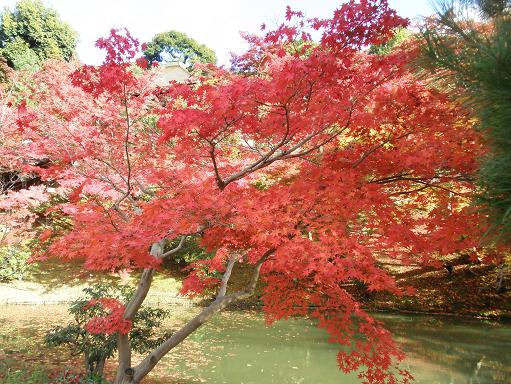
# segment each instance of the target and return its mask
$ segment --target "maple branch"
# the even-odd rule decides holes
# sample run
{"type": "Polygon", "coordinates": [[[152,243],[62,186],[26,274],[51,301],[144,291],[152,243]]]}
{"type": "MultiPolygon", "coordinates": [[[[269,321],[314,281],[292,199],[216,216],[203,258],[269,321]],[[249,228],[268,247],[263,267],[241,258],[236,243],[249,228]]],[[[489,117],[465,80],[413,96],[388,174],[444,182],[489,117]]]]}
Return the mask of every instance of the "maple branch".
{"type": "Polygon", "coordinates": [[[94,157],[93,160],[99,161],[101,163],[107,166],[107,168],[109,168],[113,170],[125,183],[128,183],[127,179],[126,179],[121,171],[116,168],[113,164],[108,161],[102,159],[98,157],[94,157]]]}
{"type": "MultiPolygon", "coordinates": [[[[145,299],[149,290],[152,280],[154,270],[151,268],[147,268],[143,270],[140,278],[138,286],[130,301],[126,306],[124,314],[124,319],[132,319],[134,315],[135,315],[145,299]]],[[[157,254],[153,254],[153,256],[158,257],[157,254]]]]}
{"type": "Polygon", "coordinates": [[[319,145],[302,152],[294,154],[291,153],[304,146],[308,142],[326,130],[328,127],[316,132],[308,135],[291,148],[281,152],[273,156],[282,145],[288,144],[285,141],[280,143],[263,156],[262,158],[243,169],[229,176],[222,181],[222,185],[219,184],[220,189],[224,189],[231,182],[241,179],[246,175],[269,165],[276,161],[291,158],[303,156],[317,149],[321,146],[337,137],[341,132],[333,135],[319,145]]]}
{"type": "Polygon", "coordinates": [[[128,96],[126,90],[126,86],[124,83],[123,88],[123,103],[126,116],[125,118],[126,124],[126,132],[124,142],[124,147],[126,159],[127,167],[128,174],[125,180],[127,189],[125,193],[119,197],[114,204],[114,208],[116,211],[120,211],[120,203],[124,200],[130,195],[131,191],[131,164],[129,150],[129,137],[131,125],[130,117],[128,107],[128,96]]]}
{"type": "MultiPolygon", "coordinates": [[[[286,152],[290,153],[282,157],[282,159],[301,157],[305,156],[327,144],[339,136],[348,128],[351,123],[351,121],[355,103],[353,103],[349,110],[347,119],[343,127],[336,131],[332,134],[326,139],[310,148],[304,151],[296,153],[292,153],[299,148],[297,145],[286,152]]],[[[322,133],[331,126],[328,126],[316,133],[315,133],[313,137],[318,135],[322,133]]]]}
{"type": "Polygon", "coordinates": [[[124,101],[124,107],[126,115],[126,125],[125,146],[125,150],[127,166],[128,173],[126,182],[127,184],[127,194],[131,193],[131,186],[130,182],[131,174],[131,166],[129,150],[129,137],[131,125],[129,112],[128,107],[128,97],[126,91],[126,85],[123,85],[124,101]]]}
{"type": "MultiPolygon", "coordinates": [[[[240,179],[252,172],[256,171],[269,165],[276,161],[286,159],[302,157],[307,155],[332,141],[348,128],[351,123],[352,118],[355,107],[359,100],[359,97],[351,102],[345,124],[341,129],[330,135],[324,140],[303,151],[297,153],[293,153],[304,146],[314,138],[323,133],[333,125],[330,124],[316,132],[310,133],[292,147],[277,153],[277,150],[288,143],[291,139],[293,135],[289,136],[290,127],[289,108],[287,104],[283,104],[286,128],[286,132],[281,140],[276,146],[271,148],[268,152],[255,162],[241,170],[232,174],[226,178],[222,179],[219,173],[218,166],[214,153],[214,146],[211,152],[216,179],[218,186],[222,190],[230,183],[240,179]]],[[[374,83],[370,89],[366,91],[364,97],[366,97],[380,85],[389,80],[395,73],[391,71],[390,73],[374,83]]],[[[360,160],[355,163],[354,168],[376,150],[384,145],[386,141],[364,155],[360,160]]],[[[409,135],[413,132],[408,132],[395,138],[396,140],[409,135]]],[[[287,102],[289,102],[296,94],[292,94],[287,102]]],[[[309,93],[312,94],[312,85],[309,93]]]]}
{"type": "Polygon", "coordinates": [[[409,180],[405,178],[405,177],[412,174],[411,170],[410,172],[405,172],[395,175],[384,177],[383,178],[370,180],[369,183],[374,183],[383,184],[395,181],[405,180],[409,180]]]}
{"type": "Polygon", "coordinates": [[[252,152],[254,152],[260,155],[260,156],[264,156],[263,155],[259,149],[258,150],[257,146],[253,146],[248,142],[246,138],[242,137],[242,139],[246,146],[252,152]]]}
{"type": "Polygon", "coordinates": [[[467,196],[462,193],[460,193],[450,189],[438,184],[433,184],[433,179],[435,178],[432,178],[432,179],[428,181],[416,180],[410,180],[415,182],[423,185],[424,186],[417,189],[406,191],[397,192],[390,194],[390,196],[395,195],[407,194],[420,191],[425,189],[428,188],[437,188],[462,197],[466,197],[467,196]]]}
{"type": "MultiPolygon", "coordinates": [[[[270,150],[264,155],[258,150],[255,151],[262,157],[243,170],[235,174],[230,176],[226,179],[222,179],[220,175],[218,166],[214,152],[215,148],[215,143],[211,140],[205,139],[212,147],[210,154],[213,164],[217,184],[222,191],[230,182],[231,182],[239,179],[249,173],[264,167],[283,157],[279,155],[272,159],[271,157],[275,154],[277,150],[288,143],[294,135],[289,135],[291,125],[290,122],[290,112],[287,104],[280,106],[284,109],[285,123],[285,132],[279,143],[274,147],[269,144],[270,150]]],[[[291,95],[288,101],[289,102],[295,95],[291,95]]],[[[244,140],[251,149],[253,148],[244,140]]]]}
{"type": "Polygon", "coordinates": [[[393,140],[398,140],[407,136],[413,133],[413,131],[408,131],[410,132],[405,132],[405,133],[394,138],[391,137],[391,134],[388,135],[387,139],[378,145],[372,148],[363,154],[352,166],[352,168],[356,168],[359,165],[367,158],[373,153],[384,146],[389,143],[393,140]]]}
{"type": "Polygon", "coordinates": [[[449,176],[450,175],[435,174],[430,177],[409,177],[407,176],[412,175],[413,171],[409,171],[398,174],[385,177],[378,179],[374,179],[368,182],[373,183],[384,184],[396,181],[413,181],[418,182],[427,180],[438,179],[445,179],[464,182],[470,182],[474,180],[470,175],[460,174],[449,176]]]}
{"type": "Polygon", "coordinates": [[[264,254],[256,264],[250,281],[245,291],[241,291],[231,295],[219,297],[197,315],[185,324],[177,331],[155,349],[133,369],[133,381],[138,382],[147,375],[158,362],[169,352],[178,345],[202,325],[209,320],[212,316],[226,307],[232,302],[249,297],[254,293],[259,277],[261,266],[273,252],[274,254],[275,248],[271,248],[264,254]]]}
{"type": "Polygon", "coordinates": [[[109,210],[105,208],[102,204],[98,204],[103,210],[104,212],[108,217],[110,221],[110,223],[117,233],[118,231],[119,233],[119,229],[118,227],[115,223],[112,216],[109,211],[109,210]]]}
{"type": "Polygon", "coordinates": [[[159,258],[163,259],[177,252],[183,247],[186,237],[185,235],[182,235],[179,244],[174,248],[158,256],[159,258]]]}
{"type": "Polygon", "coordinates": [[[129,220],[129,215],[127,214],[123,211],[121,209],[118,205],[114,204],[112,207],[125,222],[128,222],[129,220]]]}
{"type": "Polygon", "coordinates": [[[215,147],[212,147],[210,154],[211,159],[212,159],[215,176],[215,178],[217,182],[218,187],[222,190],[225,186],[225,182],[222,179],[219,172],[218,165],[216,160],[215,151],[215,147]]]}
{"type": "Polygon", "coordinates": [[[419,192],[426,189],[432,185],[429,184],[427,184],[419,188],[410,190],[395,192],[388,195],[390,196],[396,196],[408,194],[419,192]]]}
{"type": "Polygon", "coordinates": [[[232,295],[234,297],[239,300],[239,299],[243,299],[252,296],[255,292],[258,280],[259,280],[260,270],[264,262],[275,252],[276,248],[271,248],[266,251],[256,264],[250,281],[247,287],[244,291],[240,291],[232,295]]]}
{"type": "Polygon", "coordinates": [[[134,177],[134,179],[136,183],[142,192],[147,195],[152,196],[154,195],[154,192],[149,189],[143,185],[142,184],[138,179],[134,177]]]}
{"type": "MultiPolygon", "coordinates": [[[[124,314],[124,319],[132,319],[134,315],[135,315],[145,299],[150,288],[154,271],[154,269],[150,268],[145,268],[142,273],[136,290],[126,307],[124,314]]],[[[150,253],[153,257],[157,258],[161,258],[164,253],[165,238],[161,240],[156,242],[151,245],[150,253]]]]}
{"type": "Polygon", "coordinates": [[[229,258],[229,260],[226,269],[223,275],[218,293],[216,297],[216,301],[224,297],[226,293],[227,288],[227,284],[230,278],[232,271],[233,267],[237,260],[237,256],[233,255],[229,258]]]}

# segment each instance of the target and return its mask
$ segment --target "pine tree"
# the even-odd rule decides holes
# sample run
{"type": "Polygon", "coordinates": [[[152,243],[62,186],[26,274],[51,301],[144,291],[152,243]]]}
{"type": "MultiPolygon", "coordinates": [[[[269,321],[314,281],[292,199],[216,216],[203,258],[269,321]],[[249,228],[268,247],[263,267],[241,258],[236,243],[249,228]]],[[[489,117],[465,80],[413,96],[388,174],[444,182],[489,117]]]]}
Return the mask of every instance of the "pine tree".
{"type": "Polygon", "coordinates": [[[478,126],[490,145],[491,150],[481,161],[479,180],[481,190],[479,201],[488,211],[493,223],[491,234],[501,241],[509,241],[511,232],[511,18],[510,14],[511,2],[504,0],[474,0],[440,4],[436,19],[424,30],[426,66],[437,73],[437,79],[446,87],[455,88],[455,94],[469,109],[478,120],[478,126]],[[479,12],[479,17],[475,16],[475,11],[479,12]]]}

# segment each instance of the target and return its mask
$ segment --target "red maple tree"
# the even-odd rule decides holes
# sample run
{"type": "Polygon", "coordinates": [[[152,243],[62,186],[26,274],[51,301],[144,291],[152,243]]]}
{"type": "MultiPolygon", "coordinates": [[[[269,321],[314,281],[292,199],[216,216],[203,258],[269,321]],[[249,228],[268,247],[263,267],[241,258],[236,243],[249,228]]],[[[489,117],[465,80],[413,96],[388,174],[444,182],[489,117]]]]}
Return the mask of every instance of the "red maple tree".
{"type": "Polygon", "coordinates": [[[231,303],[253,295],[260,277],[264,282],[262,290],[263,309],[269,322],[297,315],[313,317],[331,336],[331,341],[350,347],[339,352],[338,363],[343,372],[358,371],[364,383],[410,382],[410,375],[397,365],[404,357],[380,322],[374,320],[344,288],[348,282],[363,281],[370,290],[404,294],[378,263],[379,256],[404,262],[436,263],[439,256],[460,252],[475,253],[484,227],[469,203],[473,187],[470,176],[477,168],[476,157],[485,151],[466,113],[439,91],[414,78],[408,65],[417,53],[412,43],[403,45],[387,55],[370,55],[365,47],[387,41],[396,27],[407,24],[383,1],[360,0],[343,4],[329,20],[309,19],[288,8],[285,23],[261,36],[246,36],[251,46],[245,55],[235,58],[232,71],[210,67],[201,68],[207,76],[162,88],[155,87],[151,72],[137,70],[133,63],[140,46],[128,33],[113,30],[108,38],[97,41],[108,55],[100,67],[84,66],[76,69],[51,62],[33,79],[38,89],[31,94],[32,106],[20,108],[16,123],[8,125],[26,144],[15,149],[25,158],[50,159],[45,169],[25,163],[24,170],[38,173],[43,180],[57,183],[53,192],[68,200],[51,208],[70,217],[73,226],[60,230],[42,230],[41,242],[49,247],[44,251],[65,259],[83,259],[90,270],[143,269],[134,297],[123,310],[112,311],[108,333],[120,323],[117,383],[137,383],[150,372],[160,359],[210,318],[231,303]],[[126,326],[141,306],[162,261],[177,252],[189,234],[199,235],[203,247],[215,252],[214,257],[193,263],[181,293],[193,295],[216,288],[216,300],[133,367],[126,326]],[[252,265],[254,272],[243,291],[229,292],[228,285],[232,269],[242,263],[252,265]],[[313,33],[321,36],[318,43],[311,41],[313,33]]]}

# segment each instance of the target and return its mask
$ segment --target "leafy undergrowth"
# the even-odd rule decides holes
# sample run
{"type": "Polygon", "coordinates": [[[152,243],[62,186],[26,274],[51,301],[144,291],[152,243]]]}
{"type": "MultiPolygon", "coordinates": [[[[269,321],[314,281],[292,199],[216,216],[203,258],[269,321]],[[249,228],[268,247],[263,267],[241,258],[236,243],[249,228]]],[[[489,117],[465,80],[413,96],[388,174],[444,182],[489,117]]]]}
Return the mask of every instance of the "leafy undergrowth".
{"type": "MultiPolygon", "coordinates": [[[[57,325],[65,324],[71,320],[66,305],[2,305],[0,312],[0,384],[48,384],[61,383],[55,378],[62,377],[65,372],[83,373],[83,356],[72,356],[68,349],[64,347],[49,347],[44,344],[44,336],[49,329],[57,325]]],[[[166,383],[171,384],[192,384],[194,379],[187,376],[185,372],[179,373],[179,377],[169,374],[168,368],[177,362],[186,360],[193,365],[206,363],[198,342],[193,340],[187,340],[172,356],[157,366],[148,379],[144,380],[144,384],[166,383]]],[[[169,319],[164,324],[164,329],[174,329],[196,313],[196,309],[188,308],[184,311],[176,308],[169,319]]],[[[112,377],[115,361],[108,361],[106,368],[107,376],[112,377]]],[[[135,362],[142,357],[134,355],[135,362]]]]}

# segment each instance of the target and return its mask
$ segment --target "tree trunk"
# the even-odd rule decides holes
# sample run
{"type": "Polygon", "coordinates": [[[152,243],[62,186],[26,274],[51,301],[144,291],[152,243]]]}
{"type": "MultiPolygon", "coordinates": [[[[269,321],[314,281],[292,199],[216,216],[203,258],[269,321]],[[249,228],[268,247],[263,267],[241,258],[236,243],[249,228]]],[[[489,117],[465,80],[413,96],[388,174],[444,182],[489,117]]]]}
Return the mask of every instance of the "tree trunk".
{"type": "Polygon", "coordinates": [[[132,383],[137,384],[148,374],[163,357],[206,322],[215,314],[219,312],[223,309],[230,303],[238,299],[237,297],[230,296],[218,299],[201,311],[201,313],[188,322],[179,330],[149,354],[135,369],[132,383]]]}
{"type": "Polygon", "coordinates": [[[96,362],[96,365],[93,372],[96,377],[104,378],[104,369],[106,361],[106,357],[101,357],[101,359],[100,360],[96,362]]]}
{"type": "Polygon", "coordinates": [[[129,373],[131,369],[131,347],[129,338],[129,334],[118,334],[118,367],[116,377],[114,383],[118,384],[127,383],[131,383],[131,381],[127,381],[129,378],[129,373]]]}
{"type": "MultiPolygon", "coordinates": [[[[119,334],[117,343],[118,351],[118,367],[114,384],[136,383],[133,380],[133,370],[131,366],[131,346],[129,338],[129,334],[119,334]]],[[[140,308],[149,291],[152,281],[154,270],[150,268],[148,268],[143,271],[137,288],[130,301],[127,305],[124,314],[124,318],[131,321],[140,308]]],[[[159,257],[163,254],[164,248],[165,240],[155,242],[151,247],[151,256],[159,257]]]]}
{"type": "MultiPolygon", "coordinates": [[[[222,279],[220,289],[215,301],[208,306],[165,341],[157,347],[139,364],[135,367],[131,367],[131,350],[128,335],[119,335],[118,344],[119,360],[119,365],[116,377],[113,384],[138,384],[155,366],[162,358],[214,315],[222,310],[234,301],[245,299],[253,295],[258,281],[261,267],[264,262],[276,249],[272,248],[267,251],[256,264],[250,281],[246,289],[226,296],[226,287],[236,258],[231,258],[222,279]]],[[[148,292],[152,279],[153,269],[146,269],[143,273],[136,292],[126,308],[124,317],[131,320],[140,307],[148,292]]],[[[163,255],[163,242],[154,243],[151,249],[151,253],[163,255]]]]}

